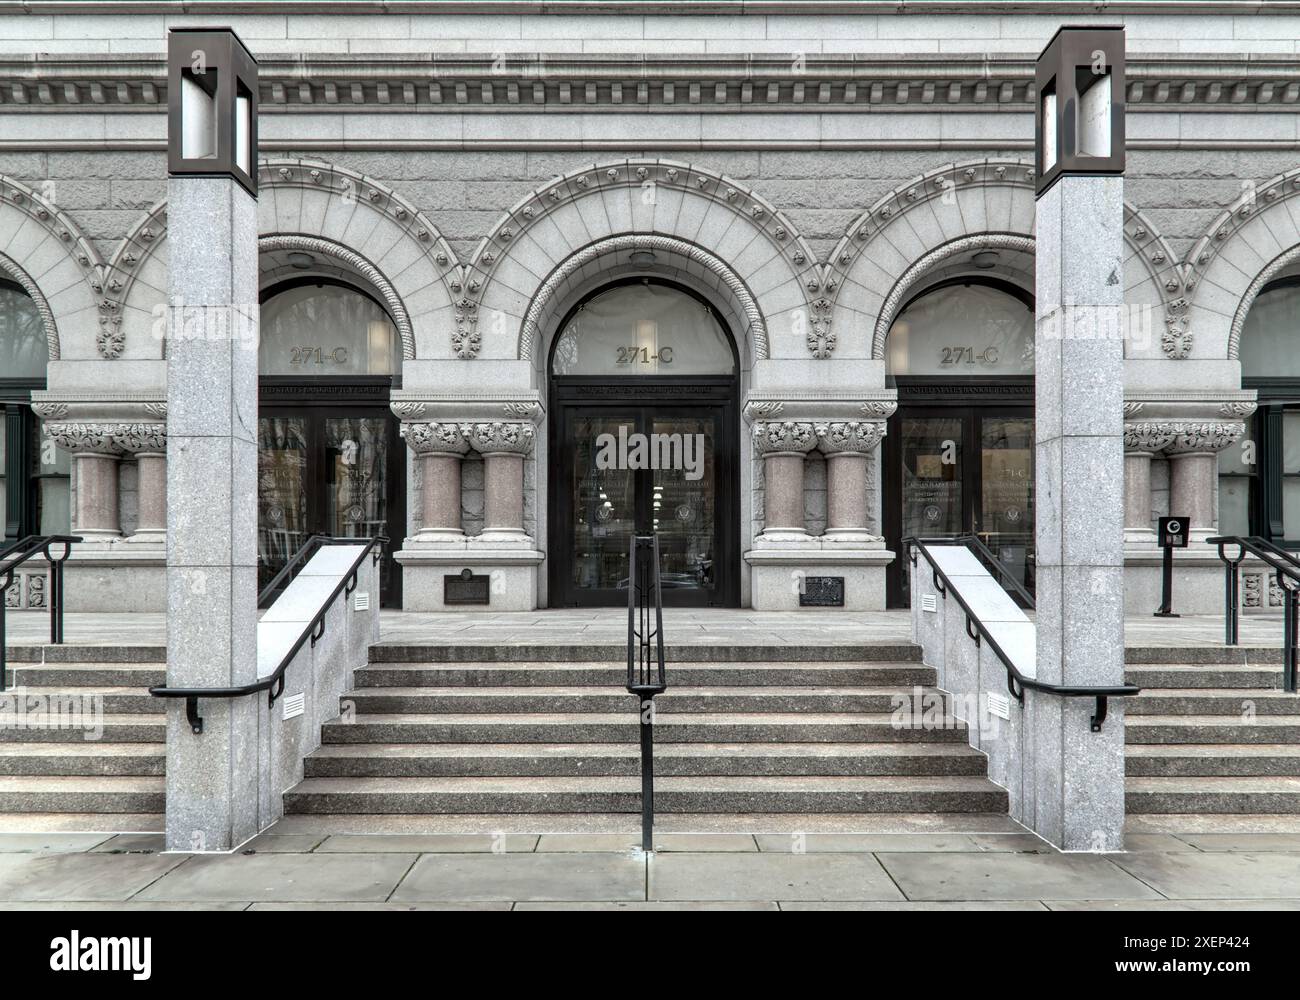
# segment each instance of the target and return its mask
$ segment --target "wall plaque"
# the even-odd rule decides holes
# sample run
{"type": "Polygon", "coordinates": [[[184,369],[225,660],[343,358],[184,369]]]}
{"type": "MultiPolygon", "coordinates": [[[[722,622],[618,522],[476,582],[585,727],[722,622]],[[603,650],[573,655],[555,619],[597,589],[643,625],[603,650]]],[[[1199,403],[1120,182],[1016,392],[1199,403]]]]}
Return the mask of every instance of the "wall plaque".
{"type": "Polygon", "coordinates": [[[488,605],[490,601],[490,576],[486,574],[475,574],[467,568],[457,575],[444,575],[444,605],[488,605]]]}
{"type": "Polygon", "coordinates": [[[804,578],[799,597],[799,606],[804,607],[844,607],[845,577],[815,576],[808,576],[804,578]]]}

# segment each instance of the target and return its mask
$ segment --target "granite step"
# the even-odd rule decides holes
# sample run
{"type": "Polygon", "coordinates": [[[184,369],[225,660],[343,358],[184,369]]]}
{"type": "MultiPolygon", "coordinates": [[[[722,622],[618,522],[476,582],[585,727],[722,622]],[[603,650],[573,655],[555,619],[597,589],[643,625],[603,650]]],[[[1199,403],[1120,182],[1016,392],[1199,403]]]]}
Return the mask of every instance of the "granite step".
{"type": "Polygon", "coordinates": [[[1131,745],[1146,744],[1216,744],[1225,745],[1254,744],[1300,744],[1300,715],[1260,715],[1250,722],[1239,715],[1188,715],[1178,714],[1154,715],[1126,714],[1126,742],[1131,745]]]}
{"type": "Polygon", "coordinates": [[[42,664],[10,664],[6,674],[6,686],[90,688],[132,688],[144,692],[151,686],[162,684],[165,679],[165,664],[102,663],[46,663],[42,664]]]}
{"type": "MultiPolygon", "coordinates": [[[[25,705],[28,712],[35,706],[50,705],[53,712],[55,706],[71,706],[62,710],[101,712],[107,715],[159,715],[163,703],[148,693],[146,689],[133,687],[16,686],[4,692],[10,696],[27,698],[25,705]]],[[[0,712],[0,719],[8,714],[0,712]]]]}
{"type": "MultiPolygon", "coordinates": [[[[638,745],[626,742],[617,744],[418,744],[324,745],[305,760],[305,777],[583,777],[639,776],[640,754],[638,745]]],[[[746,776],[985,775],[987,760],[981,753],[959,743],[669,743],[655,747],[655,770],[658,777],[699,775],[746,776]]]]}
{"type": "MultiPolygon", "coordinates": [[[[565,687],[592,686],[621,691],[626,682],[626,663],[555,663],[517,662],[513,663],[437,663],[369,664],[354,673],[354,685],[359,689],[379,687],[565,687]]],[[[871,664],[758,662],[673,664],[668,667],[669,690],[700,687],[844,687],[931,686],[936,683],[935,669],[916,663],[887,663],[871,664]]]]}
{"type": "Polygon", "coordinates": [[[0,776],[0,813],[162,813],[165,805],[165,779],[161,777],[109,776],[0,776]]]}
{"type": "MultiPolygon", "coordinates": [[[[699,642],[667,642],[664,647],[667,664],[772,663],[776,654],[783,663],[921,663],[921,648],[914,644],[836,644],[832,637],[824,644],[808,644],[775,647],[771,644],[755,644],[715,639],[703,634],[699,642]]],[[[369,660],[370,664],[563,663],[626,663],[626,643],[584,643],[531,645],[478,643],[461,645],[382,642],[370,647],[369,660]]]]}
{"type": "Polygon", "coordinates": [[[1131,745],[1126,748],[1126,774],[1135,777],[1231,777],[1300,776],[1300,743],[1294,744],[1259,744],[1229,745],[1213,744],[1171,745],[1163,744],[1131,745]]]}
{"type": "Polygon", "coordinates": [[[1192,778],[1158,777],[1127,778],[1125,789],[1126,811],[1131,814],[1300,814],[1300,776],[1250,777],[1202,777],[1192,778]]]}
{"type": "Polygon", "coordinates": [[[100,743],[164,743],[166,738],[164,715],[128,714],[107,714],[85,718],[59,714],[27,713],[17,720],[12,712],[0,713],[0,744],[21,743],[100,743]]]}
{"type": "Polygon", "coordinates": [[[159,743],[10,743],[0,744],[0,775],[25,776],[162,776],[165,768],[165,744],[159,743]]]}
{"type": "MultiPolygon", "coordinates": [[[[398,687],[357,689],[341,697],[359,714],[446,714],[563,713],[569,714],[635,712],[638,701],[625,691],[614,687],[604,690],[582,687],[500,687],[485,688],[469,687],[398,687]]],[[[673,687],[656,699],[657,719],[680,713],[847,713],[851,712],[886,713],[911,706],[915,689],[895,687],[872,688],[734,687],[717,688],[673,687]]],[[[946,705],[946,698],[932,690],[933,705],[946,705]]]]}
{"type": "MultiPolygon", "coordinates": [[[[639,777],[571,778],[470,778],[307,778],[285,794],[285,813],[344,814],[547,813],[637,813],[642,808],[639,777]]],[[[669,777],[656,779],[655,813],[884,813],[907,812],[960,813],[1006,811],[1007,793],[984,777],[760,777],[669,777]]]]}
{"type": "Polygon", "coordinates": [[[1127,681],[1146,690],[1203,688],[1276,690],[1281,688],[1283,675],[1279,665],[1223,664],[1152,664],[1126,667],[1125,673],[1127,681]]]}
{"type": "MultiPolygon", "coordinates": [[[[352,721],[337,719],[322,726],[322,742],[338,744],[391,743],[639,743],[637,715],[631,710],[619,713],[539,714],[357,714],[352,721]]],[[[800,742],[839,743],[874,742],[966,742],[966,725],[948,716],[917,728],[899,726],[889,713],[663,713],[656,716],[655,743],[800,742]]]]}
{"type": "Polygon", "coordinates": [[[1275,690],[1236,688],[1190,688],[1144,689],[1137,697],[1126,699],[1125,708],[1127,716],[1178,715],[1207,716],[1244,716],[1248,714],[1259,716],[1292,716],[1300,714],[1300,695],[1275,690]]]}

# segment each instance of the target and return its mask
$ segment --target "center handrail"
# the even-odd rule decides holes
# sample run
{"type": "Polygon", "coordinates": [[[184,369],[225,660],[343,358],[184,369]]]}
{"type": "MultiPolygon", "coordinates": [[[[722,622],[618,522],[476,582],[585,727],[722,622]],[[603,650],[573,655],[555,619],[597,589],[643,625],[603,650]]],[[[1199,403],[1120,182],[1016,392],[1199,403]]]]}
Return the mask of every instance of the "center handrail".
{"type": "Polygon", "coordinates": [[[7,654],[6,594],[15,581],[15,574],[20,566],[41,555],[49,565],[49,583],[46,599],[49,608],[51,644],[61,644],[64,639],[64,565],[71,553],[72,545],[83,542],[83,537],[74,535],[55,534],[51,535],[29,535],[13,542],[0,551],[0,692],[7,690],[7,654]],[[56,557],[51,547],[62,544],[62,554],[56,557]]]}
{"type": "Polygon", "coordinates": [[[1300,623],[1300,561],[1291,553],[1261,536],[1221,535],[1207,538],[1206,542],[1217,546],[1218,554],[1225,567],[1225,646],[1236,646],[1239,641],[1240,585],[1239,567],[1249,553],[1271,568],[1284,595],[1283,612],[1283,690],[1293,694],[1297,689],[1297,677],[1300,672],[1300,641],[1297,636],[1297,628],[1300,623]],[[1237,545],[1236,558],[1230,557],[1225,549],[1230,545],[1237,545]]]}
{"type": "Polygon", "coordinates": [[[1138,695],[1141,689],[1131,684],[1094,686],[1054,684],[1025,676],[999,644],[989,629],[961,595],[947,575],[940,567],[929,550],[929,546],[964,544],[960,538],[922,538],[910,536],[902,540],[912,566],[917,567],[917,552],[924,556],[931,569],[935,587],[946,600],[950,593],[966,616],[966,631],[977,647],[985,641],[1006,668],[1008,692],[1023,705],[1025,689],[1063,697],[1091,697],[1096,699],[1094,713],[1090,718],[1091,732],[1100,732],[1108,711],[1108,698],[1138,695]]]}
{"type": "Polygon", "coordinates": [[[636,696],[640,737],[642,788],[642,848],[646,853],[653,850],[654,783],[653,746],[654,697],[666,690],[665,662],[662,617],[662,595],[658,535],[632,536],[630,542],[626,690],[636,696]],[[640,550],[645,550],[646,559],[638,559],[640,550]]]}
{"type": "Polygon", "coordinates": [[[973,533],[968,533],[957,536],[956,541],[972,546],[988,565],[990,569],[996,572],[1004,586],[1009,585],[1027,604],[1030,609],[1035,608],[1035,599],[1009,568],[1003,565],[993,552],[979,536],[973,533]]]}
{"type": "Polygon", "coordinates": [[[368,554],[376,564],[381,557],[388,537],[354,538],[313,535],[303,545],[289,564],[306,563],[298,557],[310,547],[313,556],[322,547],[336,545],[362,545],[362,549],[274,670],[265,677],[244,685],[205,687],[171,687],[164,684],[148,688],[150,696],[166,698],[186,698],[186,716],[195,735],[203,733],[203,720],[198,711],[198,698],[234,698],[269,691],[268,708],[283,693],[285,672],[308,639],[313,648],[324,634],[326,614],[340,595],[349,596],[358,584],[358,571],[368,554]]]}

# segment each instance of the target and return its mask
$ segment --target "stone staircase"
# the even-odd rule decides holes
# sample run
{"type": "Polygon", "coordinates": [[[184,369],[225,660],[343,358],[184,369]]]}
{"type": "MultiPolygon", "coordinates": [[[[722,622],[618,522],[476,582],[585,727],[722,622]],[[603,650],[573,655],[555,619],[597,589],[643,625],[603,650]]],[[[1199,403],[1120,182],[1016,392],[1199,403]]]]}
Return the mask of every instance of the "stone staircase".
{"type": "Polygon", "coordinates": [[[1128,701],[1126,724],[1126,802],[1129,815],[1300,815],[1300,695],[1283,693],[1280,649],[1198,647],[1194,648],[1130,648],[1127,652],[1127,679],[1143,688],[1142,694],[1128,701]]]}
{"type": "Polygon", "coordinates": [[[0,829],[56,828],[94,830],[161,830],[165,795],[165,716],[158,701],[147,693],[148,686],[162,682],[165,672],[164,647],[36,646],[11,648],[7,654],[6,688],[0,708],[0,829]]]}
{"type": "MultiPolygon", "coordinates": [[[[323,746],[306,759],[305,780],[285,794],[288,814],[603,814],[640,812],[639,745],[634,699],[624,691],[625,670],[615,647],[446,648],[382,645],[371,648],[370,663],[355,674],[355,690],[343,698],[342,716],[323,727],[323,746]]],[[[919,688],[936,700],[935,675],[912,646],[797,647],[689,646],[669,650],[669,690],[656,701],[656,812],[693,814],[1006,813],[1007,793],[987,780],[984,756],[968,748],[965,727],[949,717],[927,728],[898,728],[891,713],[919,688]]]]}

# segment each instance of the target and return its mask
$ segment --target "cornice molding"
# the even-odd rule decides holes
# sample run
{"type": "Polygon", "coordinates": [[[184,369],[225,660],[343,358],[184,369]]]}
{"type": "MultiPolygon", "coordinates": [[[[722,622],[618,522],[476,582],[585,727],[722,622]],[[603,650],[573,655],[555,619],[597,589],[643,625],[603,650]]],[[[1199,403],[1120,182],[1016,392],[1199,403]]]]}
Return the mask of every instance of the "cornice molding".
{"type": "MultiPolygon", "coordinates": [[[[540,107],[617,110],[648,106],[694,112],[713,107],[734,111],[803,108],[818,111],[912,111],[930,108],[992,110],[1002,107],[1032,107],[1034,100],[1034,57],[1028,50],[1024,56],[812,54],[796,63],[784,54],[578,54],[520,53],[501,60],[489,54],[348,55],[311,53],[263,57],[259,65],[261,113],[361,108],[378,111],[526,112],[540,107]]],[[[1300,102],[1300,63],[1282,56],[1168,55],[1133,56],[1127,64],[1128,106],[1131,112],[1193,106],[1200,109],[1293,108],[1300,102]]],[[[167,102],[165,62],[160,56],[46,55],[0,57],[0,107],[10,111],[162,109],[167,102]]]]}

